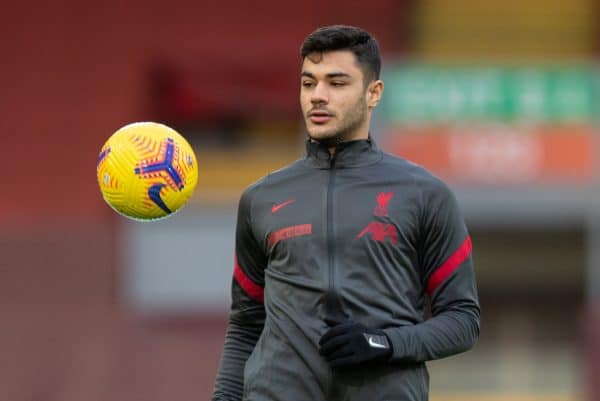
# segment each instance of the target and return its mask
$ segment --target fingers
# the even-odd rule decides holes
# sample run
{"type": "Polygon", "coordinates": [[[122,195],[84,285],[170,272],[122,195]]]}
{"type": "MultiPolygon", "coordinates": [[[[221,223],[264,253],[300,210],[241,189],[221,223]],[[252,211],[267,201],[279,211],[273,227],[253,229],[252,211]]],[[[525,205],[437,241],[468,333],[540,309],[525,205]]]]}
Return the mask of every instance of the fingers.
{"type": "Polygon", "coordinates": [[[347,333],[350,328],[355,324],[351,322],[345,322],[347,323],[342,323],[335,326],[329,329],[321,338],[318,345],[322,345],[327,342],[333,338],[347,333]]]}
{"type": "Polygon", "coordinates": [[[347,335],[341,335],[339,336],[333,337],[325,341],[321,340],[320,343],[319,353],[324,356],[328,355],[332,353],[344,345],[348,343],[349,339],[347,335]]]}
{"type": "Polygon", "coordinates": [[[329,362],[331,367],[344,367],[358,365],[365,362],[378,360],[383,361],[387,358],[392,351],[384,332],[380,330],[370,329],[360,323],[351,321],[347,321],[340,323],[326,319],[326,323],[334,325],[328,329],[319,341],[319,353],[329,362]]]}
{"type": "Polygon", "coordinates": [[[336,326],[340,324],[344,323],[344,321],[337,318],[327,317],[325,317],[324,320],[327,325],[331,327],[336,326]]]}
{"type": "Polygon", "coordinates": [[[346,345],[344,345],[334,350],[334,351],[328,354],[323,356],[328,362],[348,357],[355,356],[354,350],[350,347],[346,345]]]}

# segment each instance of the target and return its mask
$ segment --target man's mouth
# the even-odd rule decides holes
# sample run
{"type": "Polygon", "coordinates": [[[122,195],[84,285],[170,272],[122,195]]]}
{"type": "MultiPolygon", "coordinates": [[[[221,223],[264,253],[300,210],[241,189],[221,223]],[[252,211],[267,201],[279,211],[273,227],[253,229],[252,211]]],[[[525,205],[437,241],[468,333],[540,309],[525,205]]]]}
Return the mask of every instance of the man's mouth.
{"type": "Polygon", "coordinates": [[[317,124],[323,124],[327,122],[332,118],[332,114],[326,111],[322,111],[316,110],[309,113],[309,119],[312,123],[317,124]]]}

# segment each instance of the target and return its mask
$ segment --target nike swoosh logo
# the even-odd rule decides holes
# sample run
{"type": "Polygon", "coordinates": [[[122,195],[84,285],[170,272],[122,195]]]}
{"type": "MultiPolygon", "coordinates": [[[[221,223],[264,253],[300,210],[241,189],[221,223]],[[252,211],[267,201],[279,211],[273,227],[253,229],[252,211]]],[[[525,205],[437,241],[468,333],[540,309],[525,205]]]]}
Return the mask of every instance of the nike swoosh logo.
{"type": "Polygon", "coordinates": [[[159,183],[152,186],[148,189],[148,195],[150,199],[154,203],[167,214],[171,214],[172,212],[166,205],[161,197],[160,193],[165,184],[159,183]]]}
{"type": "Polygon", "coordinates": [[[295,199],[292,199],[288,200],[278,204],[274,204],[271,209],[271,211],[273,214],[277,212],[284,207],[289,205],[295,202],[295,199]]]}
{"type": "Polygon", "coordinates": [[[378,348],[386,348],[388,347],[384,344],[379,343],[375,341],[375,340],[372,336],[368,336],[368,343],[371,347],[378,348]]]}

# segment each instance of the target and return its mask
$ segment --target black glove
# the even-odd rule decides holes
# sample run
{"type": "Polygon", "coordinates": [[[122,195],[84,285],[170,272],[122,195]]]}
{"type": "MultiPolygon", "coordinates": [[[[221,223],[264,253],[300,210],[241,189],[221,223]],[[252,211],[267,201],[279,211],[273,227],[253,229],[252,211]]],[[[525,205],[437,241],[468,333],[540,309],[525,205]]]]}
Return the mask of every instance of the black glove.
{"type": "Polygon", "coordinates": [[[353,366],[369,362],[380,362],[387,361],[393,352],[391,345],[385,333],[381,330],[371,329],[359,323],[351,321],[335,324],[321,338],[319,342],[319,352],[334,368],[353,366]]]}

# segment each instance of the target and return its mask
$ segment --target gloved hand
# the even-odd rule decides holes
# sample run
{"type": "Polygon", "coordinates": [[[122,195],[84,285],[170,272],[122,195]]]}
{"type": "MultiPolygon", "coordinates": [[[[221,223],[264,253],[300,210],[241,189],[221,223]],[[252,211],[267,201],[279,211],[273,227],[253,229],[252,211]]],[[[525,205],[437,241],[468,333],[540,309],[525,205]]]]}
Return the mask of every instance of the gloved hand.
{"type": "Polygon", "coordinates": [[[382,362],[387,361],[393,351],[390,343],[385,333],[381,330],[371,329],[359,323],[351,321],[336,324],[327,331],[321,338],[319,342],[319,352],[334,368],[353,366],[369,362],[382,362]]]}

